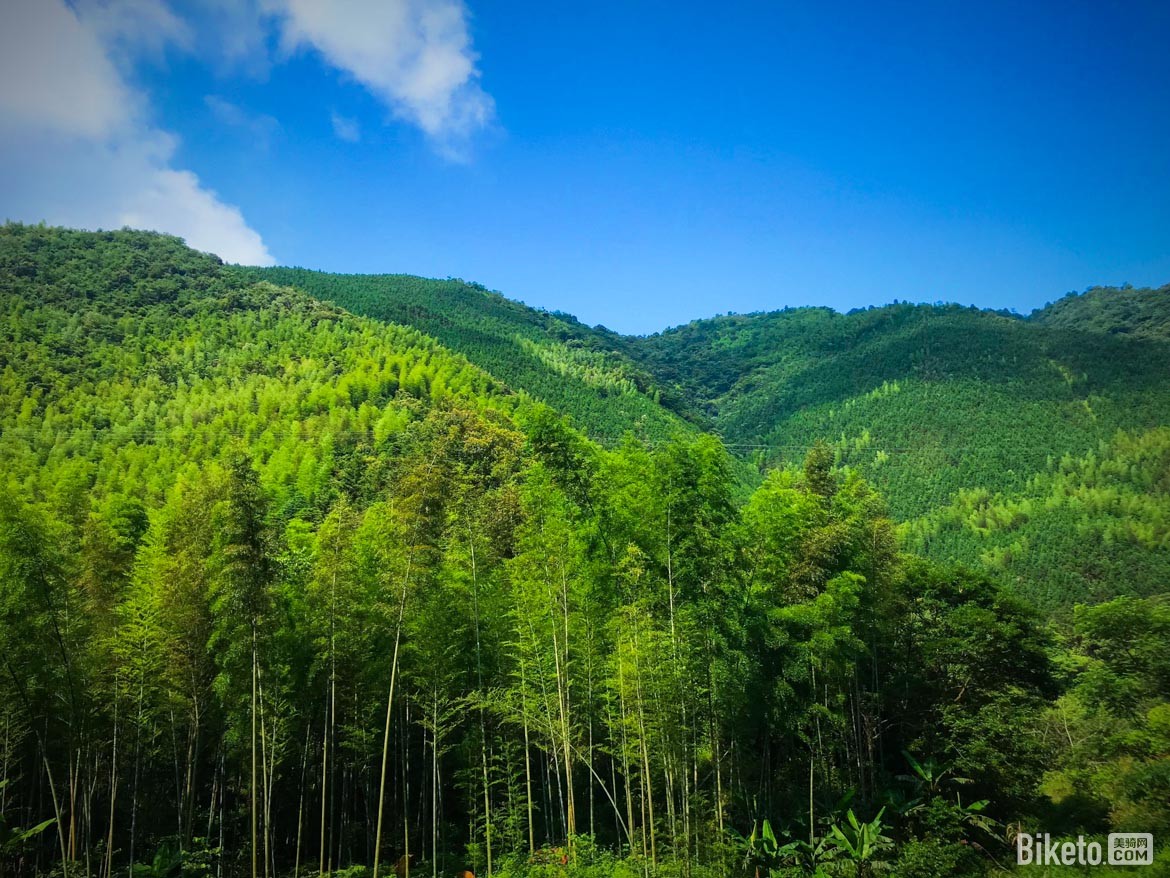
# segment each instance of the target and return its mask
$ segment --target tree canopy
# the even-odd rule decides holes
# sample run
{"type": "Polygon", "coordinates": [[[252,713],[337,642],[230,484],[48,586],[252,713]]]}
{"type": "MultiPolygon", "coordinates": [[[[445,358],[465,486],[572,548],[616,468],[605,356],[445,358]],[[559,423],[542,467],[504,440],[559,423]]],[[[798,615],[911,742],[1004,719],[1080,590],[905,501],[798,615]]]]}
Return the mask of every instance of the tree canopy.
{"type": "MultiPolygon", "coordinates": [[[[71,876],[376,874],[583,875],[992,875],[1011,857],[1011,833],[1021,828],[1096,833],[1139,826],[1166,832],[1167,621],[1165,588],[1071,608],[1051,622],[988,572],[930,561],[906,549],[978,527],[997,534],[1027,500],[1029,517],[1057,530],[1072,500],[1101,514],[1080,531],[1161,546],[1164,436],[1121,434],[1095,456],[1054,462],[1044,478],[899,527],[878,484],[827,438],[798,459],[769,466],[745,498],[740,465],[718,437],[684,426],[657,437],[631,428],[615,443],[597,443],[555,409],[415,329],[378,321],[226,267],[166,236],[5,226],[0,237],[0,865],[17,873],[71,876]]],[[[1004,568],[1030,580],[1030,564],[1009,561],[1004,568]]]]}

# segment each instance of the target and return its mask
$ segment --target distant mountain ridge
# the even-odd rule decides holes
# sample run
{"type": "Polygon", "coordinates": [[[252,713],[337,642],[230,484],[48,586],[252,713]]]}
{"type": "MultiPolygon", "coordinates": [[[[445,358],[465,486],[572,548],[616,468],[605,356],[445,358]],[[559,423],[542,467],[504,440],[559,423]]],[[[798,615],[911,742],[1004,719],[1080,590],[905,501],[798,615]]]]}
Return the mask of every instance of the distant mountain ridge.
{"type": "Polygon", "coordinates": [[[694,432],[701,419],[691,408],[687,399],[658,385],[652,375],[617,348],[618,335],[586,326],[570,315],[531,308],[480,285],[455,279],[435,280],[406,275],[341,275],[296,268],[242,269],[246,276],[297,288],[358,314],[415,327],[464,355],[514,388],[521,389],[572,418],[597,439],[618,438],[628,430],[649,439],[664,439],[676,432],[694,432]]]}
{"type": "MultiPolygon", "coordinates": [[[[1162,334],[1169,290],[1094,290],[1059,300],[1027,317],[950,305],[893,304],[844,314],[822,307],[703,319],[647,337],[625,336],[509,300],[476,284],[397,275],[363,276],[227,266],[171,237],[137,232],[89,233],[8,225],[0,238],[0,292],[6,292],[10,326],[0,366],[10,371],[5,408],[14,418],[0,437],[0,453],[12,478],[35,479],[41,461],[76,452],[72,425],[117,436],[113,472],[169,471],[238,436],[259,443],[261,478],[288,508],[322,502],[327,469],[342,459],[366,459],[349,437],[391,435],[419,411],[456,397],[510,416],[537,401],[566,416],[598,443],[615,444],[628,435],[649,444],[712,431],[739,459],[740,481],[753,484],[769,468],[798,464],[817,441],[828,443],[837,464],[859,470],[884,494],[908,548],[935,559],[981,566],[1048,611],[1122,594],[1153,595],[1170,577],[1170,339],[1162,334]],[[149,455],[135,432],[159,441],[149,455]]],[[[97,443],[86,453],[113,454],[97,443]]]]}
{"type": "MultiPolygon", "coordinates": [[[[413,325],[503,380],[569,415],[589,434],[602,441],[629,430],[653,442],[675,430],[710,429],[755,470],[798,461],[818,438],[831,444],[839,464],[856,467],[883,490],[910,546],[935,558],[956,559],[995,570],[1040,604],[1055,605],[1127,592],[1150,593],[1170,569],[1144,560],[1170,539],[1170,525],[1154,514],[1142,539],[1126,537],[1087,493],[1109,489],[1121,458],[1140,445],[1146,450],[1133,463],[1142,476],[1117,488],[1127,497],[1156,482],[1164,428],[1170,421],[1170,339],[1161,333],[1170,290],[1097,289],[1062,299],[1028,316],[955,305],[894,304],[842,313],[818,306],[699,320],[649,336],[627,336],[513,302],[478,285],[397,275],[357,276],[274,268],[246,270],[278,284],[293,286],[359,314],[413,325]],[[1037,502],[1035,480],[1057,479],[1062,489],[1083,496],[1054,513],[987,519],[987,526],[968,526],[972,491],[991,505],[1037,502]],[[1106,532],[1128,564],[1100,564],[1089,548],[1106,532]],[[1101,454],[1114,462],[1103,474],[1091,462],[1101,454]],[[1066,539],[1066,529],[1084,517],[1079,537],[1066,539]],[[1048,547],[1060,544],[1065,555],[1054,560],[1048,547]]],[[[1169,501],[1158,494],[1150,509],[1162,510],[1169,501]]]]}

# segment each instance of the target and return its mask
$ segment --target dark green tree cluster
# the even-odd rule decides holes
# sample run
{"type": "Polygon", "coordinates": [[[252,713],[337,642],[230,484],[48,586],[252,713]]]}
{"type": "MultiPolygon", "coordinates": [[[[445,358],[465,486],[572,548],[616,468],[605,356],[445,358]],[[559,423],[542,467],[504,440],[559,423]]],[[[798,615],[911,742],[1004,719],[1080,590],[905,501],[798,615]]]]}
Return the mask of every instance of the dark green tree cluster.
{"type": "Polygon", "coordinates": [[[1081,294],[1071,293],[1031,315],[1031,319],[1051,325],[1131,336],[1167,340],[1170,336],[1170,284],[1155,289],[1126,286],[1120,288],[1094,287],[1081,294]]]}
{"type": "Polygon", "coordinates": [[[1064,695],[1045,712],[1043,731],[1056,755],[1041,785],[1069,826],[1104,824],[1119,830],[1138,825],[1163,838],[1170,830],[1170,602],[1165,593],[1145,599],[1125,598],[1094,606],[1078,605],[1060,670],[1067,680],[1064,695]]]}

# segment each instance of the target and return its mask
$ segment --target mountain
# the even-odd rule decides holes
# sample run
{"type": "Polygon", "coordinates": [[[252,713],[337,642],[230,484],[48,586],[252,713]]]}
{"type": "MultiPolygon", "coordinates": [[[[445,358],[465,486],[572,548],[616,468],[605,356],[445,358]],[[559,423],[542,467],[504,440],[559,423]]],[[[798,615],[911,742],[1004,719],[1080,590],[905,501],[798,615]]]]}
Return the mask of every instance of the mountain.
{"type": "MultiPolygon", "coordinates": [[[[501,379],[562,411],[595,438],[607,440],[629,430],[654,441],[678,431],[711,430],[756,471],[800,460],[817,440],[829,441],[839,464],[858,468],[884,493],[910,547],[939,560],[960,559],[991,571],[1048,609],[1122,593],[1149,594],[1164,582],[1165,566],[1157,561],[1168,531],[1160,518],[1146,519],[1148,537],[1120,537],[1100,504],[1085,504],[1090,489],[1143,493],[1157,481],[1157,459],[1130,461],[1142,476],[1127,486],[1099,475],[1079,486],[1060,513],[1012,517],[1010,526],[958,524],[975,495],[997,505],[1036,501],[1036,481],[1064,483],[1092,469],[1096,456],[1126,455],[1126,449],[1162,442],[1157,428],[1170,424],[1170,337],[1160,334],[1170,294],[1162,290],[1103,289],[1068,297],[1029,316],[950,305],[891,304],[842,314],[822,307],[703,319],[650,336],[631,337],[584,325],[567,315],[529,308],[475,284],[392,275],[360,276],[277,268],[247,270],[249,276],[299,288],[351,311],[417,327],[501,379]],[[1109,533],[1111,561],[1085,551],[1109,533]]],[[[1165,497],[1157,496],[1152,509],[1164,509],[1165,497]]]]}
{"type": "Polygon", "coordinates": [[[1081,294],[1071,293],[1059,300],[1033,312],[1030,319],[1047,325],[1166,340],[1170,338],[1170,284],[1156,289],[1094,287],[1081,294]]]}
{"type": "Polygon", "coordinates": [[[628,431],[658,441],[679,432],[695,434],[695,426],[683,419],[699,420],[684,395],[664,391],[649,374],[615,348],[619,338],[601,328],[592,329],[566,314],[533,309],[476,284],[455,280],[433,280],[404,275],[342,275],[292,268],[243,269],[245,276],[299,289],[357,314],[414,327],[457,351],[501,380],[569,416],[597,440],[616,440],[628,431]]]}
{"type": "MultiPolygon", "coordinates": [[[[958,560],[985,569],[1048,611],[1122,594],[1151,595],[1166,581],[1170,498],[1164,479],[1170,407],[1170,340],[1160,334],[1170,290],[1094,289],[1042,308],[1028,317],[950,305],[895,304],[842,314],[822,307],[703,319],[647,337],[628,337],[515,302],[475,284],[392,275],[337,275],[298,269],[246,269],[221,265],[162,236],[66,234],[69,259],[37,267],[46,231],[10,226],[4,265],[19,301],[37,301],[53,346],[41,350],[35,381],[45,385],[83,376],[71,393],[86,397],[99,371],[126,358],[125,344],[139,344],[138,358],[150,361],[148,334],[177,336],[176,324],[153,322],[175,304],[208,322],[225,301],[234,322],[186,331],[218,348],[198,354],[200,362],[295,386],[294,376],[275,374],[288,357],[344,390],[324,395],[311,429],[324,434],[341,423],[338,437],[313,439],[330,446],[368,411],[399,392],[430,402],[449,393],[502,408],[543,401],[607,446],[628,432],[653,443],[710,429],[736,454],[741,498],[768,468],[799,462],[816,441],[828,441],[838,465],[856,468],[883,492],[908,547],[938,561],[958,560]],[[351,332],[344,363],[321,354],[351,332]],[[85,283],[118,291],[99,307],[85,283]],[[253,331],[283,339],[260,350],[253,331]],[[369,334],[382,333],[382,350],[370,348],[369,334]],[[18,285],[37,273],[35,291],[18,285]]],[[[246,404],[215,397],[224,375],[194,374],[189,345],[148,367],[149,378],[119,392],[118,401],[57,402],[53,413],[85,411],[82,427],[112,429],[127,410],[156,412],[149,423],[140,412],[121,430],[173,429],[176,419],[158,394],[181,377],[185,397],[202,392],[217,407],[246,404]]],[[[327,446],[309,452],[288,423],[273,441],[270,481],[288,504],[312,502],[312,469],[333,456],[327,446]]],[[[20,431],[6,432],[6,456],[18,470],[55,452],[45,435],[16,452],[20,431]]],[[[199,425],[205,434],[222,418],[235,431],[260,429],[243,409],[199,425]]],[[[211,437],[186,438],[171,432],[175,458],[215,443],[211,437]]],[[[14,385],[12,391],[36,403],[44,389],[14,385]]]]}
{"type": "Polygon", "coordinates": [[[507,418],[524,404],[521,398],[496,379],[418,330],[355,316],[297,290],[242,279],[214,257],[192,251],[173,237],[137,232],[91,233],[10,225],[0,229],[0,375],[0,468],[8,482],[84,517],[86,510],[70,501],[81,485],[90,485],[97,498],[121,493],[123,482],[146,488],[146,502],[161,500],[178,475],[241,450],[252,454],[263,484],[286,514],[332,502],[334,468],[358,467],[373,445],[387,441],[448,398],[507,418]]]}
{"type": "Polygon", "coordinates": [[[798,460],[817,439],[829,441],[840,464],[856,467],[884,491],[896,518],[904,522],[908,546],[940,560],[960,559],[992,569],[1026,596],[1048,608],[1125,593],[1149,594],[1163,587],[1167,566],[1156,559],[1170,542],[1161,457],[1143,452],[1130,459],[1130,449],[1165,446],[1163,427],[1170,424],[1170,340],[1148,332],[1120,333],[1121,310],[1110,333],[1073,316],[1097,311],[1093,301],[1142,301],[1146,316],[1167,300],[1164,291],[1094,291],[1086,307],[1073,297],[1030,318],[957,306],[896,304],[842,314],[820,307],[700,320],[650,337],[625,339],[622,350],[663,383],[690,397],[731,445],[739,446],[762,466],[798,460]],[[1018,504],[1049,492],[1036,486],[1057,481],[1071,492],[1056,523],[1053,512],[1011,516],[1010,523],[967,526],[942,523],[939,511],[968,506],[977,495],[997,504],[1018,504]],[[1147,536],[1119,536],[1102,504],[1088,501],[1089,488],[1151,498],[1147,536]],[[1113,469],[1097,470],[1099,456],[1114,461],[1113,469]],[[1108,473],[1134,469],[1130,480],[1108,473]]]}
{"type": "Polygon", "coordinates": [[[823,453],[801,471],[773,472],[747,503],[734,503],[731,461],[712,436],[625,442],[608,451],[570,430],[556,413],[415,328],[355,315],[297,289],[239,272],[164,235],[3,226],[0,233],[0,713],[6,803],[3,825],[56,827],[36,840],[39,875],[53,862],[104,861],[107,875],[152,859],[159,874],[222,865],[225,876],[247,875],[246,852],[262,853],[270,874],[292,874],[300,862],[368,863],[393,849],[426,850],[447,875],[469,856],[486,868],[488,836],[499,866],[526,864],[534,842],[570,846],[587,827],[599,848],[627,852],[645,826],[674,875],[725,838],[711,803],[739,826],[764,795],[775,810],[803,809],[808,767],[797,742],[817,740],[815,793],[833,801],[866,776],[893,776],[902,752],[927,727],[965,754],[1012,812],[1012,782],[964,741],[980,702],[995,697],[1022,724],[1051,687],[1038,621],[1028,608],[974,574],[937,571],[899,554],[881,500],[861,479],[835,471],[823,453]],[[981,676],[955,722],[953,684],[930,671],[937,636],[920,617],[967,625],[974,610],[1016,672],[981,676]],[[691,827],[618,807],[617,782],[692,816],[691,827]],[[852,742],[869,729],[888,729],[889,764],[854,765],[852,742]],[[905,657],[876,666],[862,645],[869,639],[903,643],[905,657]],[[783,754],[761,760],[758,747],[728,747],[738,737],[783,754]],[[721,793],[724,771],[751,791],[721,793]],[[806,670],[814,652],[822,666],[811,683],[806,670]]]}
{"type": "Polygon", "coordinates": [[[22,875],[261,874],[388,872],[420,855],[415,871],[525,876],[822,874],[802,850],[857,872],[987,878],[1012,852],[996,826],[1031,825],[1098,835],[1128,827],[1170,827],[1166,719],[1170,714],[1166,546],[1170,430],[1157,424],[1163,343],[955,309],[899,306],[846,316],[815,309],[706,322],[649,339],[628,339],[527,310],[459,283],[425,321],[449,320],[451,347],[414,327],[351,313],[270,275],[228,266],[165,235],[0,226],[0,729],[0,869],[22,875]],[[646,405],[618,443],[593,442],[539,398],[482,367],[511,349],[547,351],[562,326],[590,357],[525,361],[601,436],[646,405]],[[756,485],[742,486],[723,443],[654,401],[650,388],[693,394],[684,407],[781,445],[755,448],[756,485]],[[1019,451],[1018,474],[990,466],[1016,442],[1074,449],[1039,463],[1019,451]],[[995,427],[958,477],[934,465],[976,444],[962,415],[995,427]],[[898,527],[864,471],[886,481],[909,513],[898,527]],[[1101,441],[1091,415],[1131,428],[1101,441]],[[990,570],[931,563],[905,547],[990,570]],[[883,841],[860,856],[855,833],[883,841]],[[1069,612],[1069,601],[1123,596],[1069,612]],[[641,378],[604,394],[615,374],[641,378]],[[1031,420],[1008,419],[1013,396],[1031,420]]]}

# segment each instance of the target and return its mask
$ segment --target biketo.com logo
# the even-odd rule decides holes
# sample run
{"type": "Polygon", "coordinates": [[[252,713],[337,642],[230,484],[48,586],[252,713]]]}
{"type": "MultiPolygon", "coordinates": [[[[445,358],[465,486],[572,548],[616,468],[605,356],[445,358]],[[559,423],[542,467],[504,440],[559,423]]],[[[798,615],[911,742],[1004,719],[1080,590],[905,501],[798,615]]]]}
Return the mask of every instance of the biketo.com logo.
{"type": "Polygon", "coordinates": [[[1052,839],[1049,834],[1021,834],[1016,837],[1017,865],[1052,865],[1056,866],[1093,865],[1149,865],[1153,863],[1154,848],[1152,833],[1110,833],[1103,851],[1101,842],[1078,837],[1076,841],[1052,839]]]}

